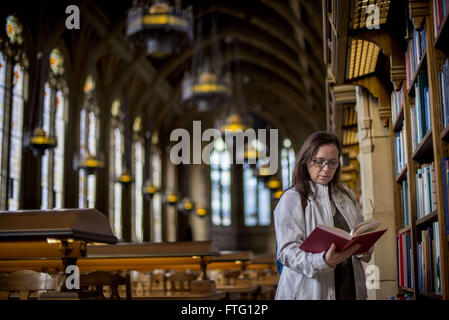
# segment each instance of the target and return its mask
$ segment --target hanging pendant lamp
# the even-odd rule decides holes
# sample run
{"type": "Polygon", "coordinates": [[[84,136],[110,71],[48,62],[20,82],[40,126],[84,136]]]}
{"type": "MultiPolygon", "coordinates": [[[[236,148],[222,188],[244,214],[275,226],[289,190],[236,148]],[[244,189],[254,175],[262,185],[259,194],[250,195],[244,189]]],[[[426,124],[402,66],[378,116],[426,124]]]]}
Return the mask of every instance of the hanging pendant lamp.
{"type": "Polygon", "coordinates": [[[123,170],[121,175],[116,178],[116,182],[118,182],[122,184],[122,185],[126,185],[134,181],[134,177],[131,174],[128,168],[125,167],[123,170]]]}
{"type": "Polygon", "coordinates": [[[54,148],[57,144],[56,138],[50,136],[45,132],[43,128],[39,127],[34,130],[32,135],[28,137],[25,137],[25,144],[32,150],[34,157],[43,156],[45,152],[45,150],[54,148]]]}
{"type": "Polygon", "coordinates": [[[164,58],[170,55],[185,42],[189,40],[193,40],[193,30],[192,32],[193,18],[191,8],[186,9],[182,9],[179,0],[174,1],[164,0],[135,0],[132,7],[128,12],[128,17],[126,35],[138,46],[146,48],[147,55],[153,58],[164,58]]]}

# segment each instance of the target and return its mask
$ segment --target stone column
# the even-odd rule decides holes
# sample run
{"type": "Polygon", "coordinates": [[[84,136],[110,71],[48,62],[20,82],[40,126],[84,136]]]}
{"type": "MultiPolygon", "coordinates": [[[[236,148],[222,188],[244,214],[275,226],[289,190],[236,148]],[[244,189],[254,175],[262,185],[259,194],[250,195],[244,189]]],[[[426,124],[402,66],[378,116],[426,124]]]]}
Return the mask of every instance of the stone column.
{"type": "Polygon", "coordinates": [[[378,99],[374,98],[363,87],[357,87],[356,107],[358,119],[358,133],[360,148],[359,156],[362,194],[362,206],[365,219],[374,218],[381,222],[382,227],[389,229],[376,244],[373,257],[366,270],[368,279],[374,277],[374,272],[378,269],[379,281],[377,287],[368,290],[368,299],[389,299],[389,297],[397,294],[397,276],[395,222],[394,197],[392,173],[392,158],[389,133],[388,128],[383,126],[379,113],[379,106],[378,99]]]}

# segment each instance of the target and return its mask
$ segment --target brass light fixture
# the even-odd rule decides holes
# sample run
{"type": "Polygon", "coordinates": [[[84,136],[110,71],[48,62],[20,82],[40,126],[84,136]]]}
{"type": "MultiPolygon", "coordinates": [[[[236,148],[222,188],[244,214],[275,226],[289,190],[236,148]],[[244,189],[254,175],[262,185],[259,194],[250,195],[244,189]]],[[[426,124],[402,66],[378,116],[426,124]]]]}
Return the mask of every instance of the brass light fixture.
{"type": "Polygon", "coordinates": [[[203,111],[208,110],[225,102],[231,97],[232,91],[230,86],[228,77],[220,77],[215,73],[208,70],[204,70],[198,75],[191,76],[189,73],[185,76],[182,82],[182,98],[185,103],[197,104],[199,111],[203,111]]]}
{"type": "Polygon", "coordinates": [[[143,190],[143,194],[146,200],[151,200],[153,197],[155,193],[159,192],[159,189],[149,180],[147,180],[144,185],[143,190]]]}
{"type": "Polygon", "coordinates": [[[164,199],[166,204],[168,205],[172,205],[172,206],[176,205],[179,201],[179,197],[178,196],[175,192],[171,191],[169,192],[167,192],[164,199]]]}
{"type": "Polygon", "coordinates": [[[30,147],[33,152],[33,156],[44,156],[45,150],[50,149],[56,147],[57,143],[56,138],[50,136],[45,132],[43,128],[39,127],[33,131],[33,134],[25,138],[26,144],[30,147]]]}
{"type": "Polygon", "coordinates": [[[235,114],[231,114],[226,120],[226,122],[222,127],[221,125],[220,130],[223,134],[227,131],[234,132],[241,131],[245,131],[247,128],[239,114],[233,113],[235,114]]]}
{"type": "Polygon", "coordinates": [[[182,212],[184,214],[188,214],[193,211],[195,207],[195,203],[188,197],[186,197],[182,199],[182,200],[178,205],[178,210],[182,212]]]}
{"type": "Polygon", "coordinates": [[[266,185],[270,190],[275,190],[279,188],[281,188],[281,183],[277,177],[276,176],[272,176],[268,181],[266,185]]]}
{"type": "Polygon", "coordinates": [[[222,52],[217,34],[215,16],[212,14],[212,23],[211,30],[212,48],[210,53],[206,54],[203,47],[202,34],[203,28],[201,19],[196,26],[195,45],[194,52],[192,58],[191,70],[185,74],[182,84],[182,100],[184,104],[190,107],[197,106],[199,111],[204,111],[219,107],[229,101],[232,95],[231,82],[229,73],[222,69],[222,52]]]}
{"type": "Polygon", "coordinates": [[[137,46],[145,47],[147,54],[153,58],[164,58],[172,54],[175,48],[180,47],[183,42],[193,39],[193,18],[191,8],[186,9],[182,9],[180,0],[173,1],[165,0],[135,0],[132,7],[128,12],[128,17],[126,35],[135,42],[137,46]]]}
{"type": "Polygon", "coordinates": [[[275,199],[280,199],[283,193],[283,190],[281,189],[277,189],[274,193],[274,195],[273,193],[275,199]]]}
{"type": "Polygon", "coordinates": [[[78,165],[78,169],[85,169],[88,175],[92,174],[99,169],[104,168],[104,161],[89,153],[88,153],[86,157],[86,158],[79,160],[78,165]]]}
{"type": "Polygon", "coordinates": [[[120,176],[117,177],[116,181],[122,184],[122,185],[126,185],[134,181],[134,177],[131,174],[128,168],[125,168],[120,176]]]}
{"type": "Polygon", "coordinates": [[[202,218],[206,216],[207,214],[207,209],[203,207],[198,207],[195,211],[195,212],[197,216],[202,218]]]}

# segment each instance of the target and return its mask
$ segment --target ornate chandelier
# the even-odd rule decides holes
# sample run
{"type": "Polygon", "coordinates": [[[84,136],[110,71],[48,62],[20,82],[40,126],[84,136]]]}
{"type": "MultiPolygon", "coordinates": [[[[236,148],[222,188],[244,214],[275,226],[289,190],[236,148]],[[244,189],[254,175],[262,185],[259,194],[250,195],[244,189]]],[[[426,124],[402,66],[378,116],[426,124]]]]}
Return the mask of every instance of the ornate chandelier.
{"type": "Polygon", "coordinates": [[[180,0],[173,1],[167,0],[134,0],[132,8],[128,12],[127,28],[126,35],[138,45],[136,46],[145,47],[148,55],[154,58],[163,58],[171,55],[176,47],[180,47],[181,44],[187,40],[193,40],[192,22],[193,18],[191,8],[185,9],[181,7],[180,0]]]}
{"type": "Polygon", "coordinates": [[[229,76],[219,76],[217,72],[206,70],[201,71],[197,74],[193,74],[187,73],[182,82],[182,100],[188,104],[197,104],[199,111],[205,111],[224,103],[231,97],[232,93],[229,76]]]}
{"type": "Polygon", "coordinates": [[[205,54],[206,50],[202,40],[202,21],[198,22],[195,38],[195,45],[190,72],[186,72],[182,84],[182,101],[189,106],[198,106],[199,111],[204,111],[209,110],[225,103],[231,98],[232,94],[230,74],[222,70],[222,54],[216,30],[215,20],[213,16],[211,30],[212,47],[209,54],[205,54]]]}

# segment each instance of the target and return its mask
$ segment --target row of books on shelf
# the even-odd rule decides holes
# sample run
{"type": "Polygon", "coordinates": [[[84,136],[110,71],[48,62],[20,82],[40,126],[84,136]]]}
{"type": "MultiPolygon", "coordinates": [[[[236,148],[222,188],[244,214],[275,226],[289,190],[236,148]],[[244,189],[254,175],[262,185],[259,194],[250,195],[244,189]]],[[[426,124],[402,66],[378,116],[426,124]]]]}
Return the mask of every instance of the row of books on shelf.
{"type": "Polygon", "coordinates": [[[421,168],[417,168],[416,179],[416,185],[417,207],[417,220],[418,220],[430,214],[436,210],[437,206],[436,179],[434,164],[432,163],[422,164],[421,168]]]}
{"type": "Polygon", "coordinates": [[[391,102],[392,116],[392,120],[394,124],[403,106],[403,89],[402,85],[400,91],[393,91],[393,93],[391,95],[391,102]]]}
{"type": "Polygon", "coordinates": [[[429,94],[428,79],[426,74],[419,74],[417,80],[415,84],[415,98],[410,110],[411,116],[411,128],[412,150],[416,150],[416,149],[428,131],[431,127],[430,110],[430,101],[429,94]]]}
{"type": "Polygon", "coordinates": [[[442,159],[442,166],[443,184],[444,204],[444,210],[446,225],[446,234],[448,234],[449,235],[449,187],[449,158],[447,157],[446,157],[442,159]]]}
{"type": "Polygon", "coordinates": [[[425,33],[426,29],[425,27],[420,31],[414,30],[412,39],[409,43],[405,58],[406,62],[406,76],[407,90],[410,90],[413,80],[418,68],[419,64],[423,57],[425,53],[426,49],[426,44],[425,33]]]}
{"type": "Polygon", "coordinates": [[[433,0],[434,22],[434,27],[435,37],[437,36],[441,25],[443,22],[447,14],[449,5],[449,0],[433,0]]]}
{"type": "Polygon", "coordinates": [[[398,272],[399,286],[406,288],[413,288],[414,286],[413,282],[412,265],[412,254],[411,237],[410,232],[400,233],[397,237],[397,246],[398,268],[398,272]]]}
{"type": "Polygon", "coordinates": [[[410,205],[408,189],[408,181],[403,179],[402,184],[401,192],[401,196],[402,202],[401,200],[402,208],[403,224],[405,228],[406,227],[410,225],[410,205]]]}
{"type": "Polygon", "coordinates": [[[438,80],[440,93],[441,111],[441,121],[443,130],[449,123],[449,59],[446,59],[441,72],[438,73],[438,80]]]}
{"type": "Polygon", "coordinates": [[[440,246],[438,222],[434,222],[431,227],[421,231],[421,240],[417,245],[417,269],[416,269],[418,277],[418,290],[437,294],[441,294],[441,288],[440,255],[440,246]]]}
{"type": "MultiPolygon", "coordinates": [[[[394,156],[396,172],[396,176],[399,174],[406,164],[407,163],[406,152],[407,148],[406,141],[405,132],[406,131],[402,130],[398,132],[396,132],[394,142],[394,148],[395,152],[394,156]]],[[[403,128],[405,128],[405,126],[403,123],[403,128]]]]}

